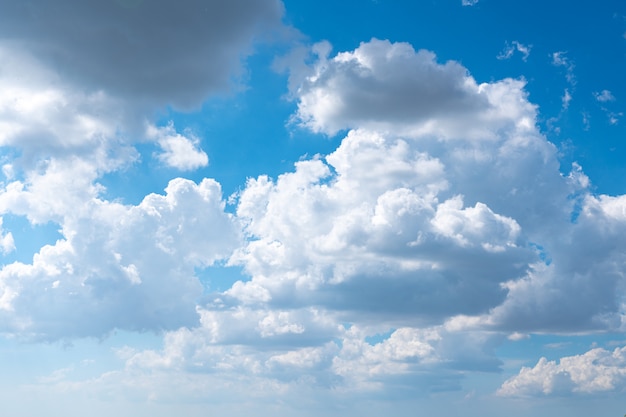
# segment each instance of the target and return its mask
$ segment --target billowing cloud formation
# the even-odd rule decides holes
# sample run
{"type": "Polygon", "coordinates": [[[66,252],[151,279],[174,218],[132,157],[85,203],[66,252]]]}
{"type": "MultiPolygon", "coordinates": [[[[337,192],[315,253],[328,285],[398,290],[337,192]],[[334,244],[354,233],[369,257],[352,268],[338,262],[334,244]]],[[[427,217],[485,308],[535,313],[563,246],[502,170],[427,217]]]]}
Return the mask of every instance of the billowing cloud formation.
{"type": "Polygon", "coordinates": [[[208,165],[208,157],[205,152],[198,148],[199,139],[193,135],[189,138],[180,134],[175,131],[173,124],[163,127],[148,126],[147,137],[157,141],[163,152],[158,155],[158,159],[165,163],[168,166],[183,170],[191,170],[208,165]]]}
{"type": "MultiPolygon", "coordinates": [[[[318,45],[319,59],[309,66],[300,65],[291,85],[299,122],[308,129],[332,135],[346,130],[340,145],[332,154],[300,160],[294,170],[273,178],[264,175],[249,179],[235,200],[236,214],[226,215],[217,182],[206,179],[199,184],[173,179],[164,196],[149,195],[137,207],[102,200],[98,177],[138,157],[115,130],[90,136],[98,152],[82,154],[79,147],[29,166],[22,176],[7,177],[0,199],[0,212],[27,216],[34,223],[55,222],[61,226],[62,240],[39,251],[31,265],[19,263],[5,266],[0,273],[0,305],[7,332],[50,338],[103,334],[115,327],[130,329],[166,329],[163,350],[124,351],[128,375],[140,379],[156,369],[192,381],[237,380],[241,373],[270,392],[287,392],[285,381],[345,391],[381,388],[456,389],[465,369],[498,370],[492,347],[508,334],[517,339],[521,333],[618,330],[623,328],[625,237],[624,197],[594,196],[589,191],[589,181],[578,165],[562,175],[555,147],[537,130],[536,107],[528,101],[523,80],[509,79],[479,84],[459,62],[439,63],[432,52],[416,51],[408,44],[374,40],[330,58],[318,45]],[[225,290],[204,293],[192,270],[226,258],[248,275],[225,290]],[[85,310],[85,318],[68,320],[70,304],[85,310]],[[95,317],[98,327],[84,322],[95,317]]],[[[192,140],[169,127],[152,129],[163,162],[182,168],[201,165],[201,151],[192,140]]],[[[17,147],[18,141],[7,135],[4,143],[17,147]]]]}
{"type": "Polygon", "coordinates": [[[623,266],[622,197],[591,196],[588,180],[578,165],[567,175],[560,174],[556,149],[537,129],[535,107],[527,101],[523,82],[509,79],[479,85],[459,63],[438,64],[432,53],[415,51],[408,45],[375,40],[332,58],[323,57],[309,69],[309,76],[292,91],[298,102],[298,116],[307,128],[328,133],[351,128],[334,153],[296,162],[295,170],[273,179],[266,176],[250,179],[238,197],[236,214],[248,239],[231,258],[230,263],[242,266],[251,279],[236,282],[230,289],[207,295],[199,306],[200,327],[169,332],[162,351],[132,352],[126,365],[140,374],[154,367],[213,378],[241,372],[290,392],[284,381],[308,383],[341,391],[416,388],[457,389],[464,369],[498,370],[499,364],[492,348],[508,334],[517,339],[524,332],[620,329],[623,293],[618,274],[623,266]],[[443,86],[441,96],[431,103],[431,85],[443,86]],[[388,110],[406,105],[411,111],[388,110]],[[402,83],[411,94],[403,94],[402,83]]]}
{"type": "MultiPolygon", "coordinates": [[[[202,268],[230,255],[240,236],[221,198],[220,185],[208,178],[198,184],[180,179],[171,180],[164,196],[149,195],[137,206],[103,200],[104,188],[99,182],[105,174],[121,170],[142,158],[135,145],[150,142],[161,150],[154,158],[167,166],[187,171],[208,165],[208,156],[200,149],[199,138],[177,132],[171,124],[158,128],[151,123],[154,112],[169,106],[184,108],[200,105],[210,93],[227,90],[241,70],[241,59],[251,53],[253,39],[262,32],[281,30],[282,4],[278,1],[205,2],[197,1],[66,1],[56,3],[0,1],[0,146],[3,150],[0,213],[27,217],[31,224],[57,224],[61,239],[40,249],[30,264],[20,262],[4,265],[0,273],[1,331],[26,338],[53,339],[81,336],[101,336],[116,328],[135,330],[172,329],[199,322],[195,306],[203,291],[193,268],[202,268]]],[[[2,252],[10,252],[15,244],[10,233],[2,233],[2,252]]]]}
{"type": "Polygon", "coordinates": [[[375,312],[380,317],[390,314],[400,320],[435,317],[439,320],[452,314],[484,312],[500,303],[504,295],[499,283],[520,277],[525,271],[514,266],[514,258],[523,263],[533,256],[522,244],[519,225],[512,219],[499,215],[480,202],[467,207],[460,195],[450,195],[444,166],[440,160],[419,152],[404,140],[389,140],[377,134],[363,131],[352,131],[336,151],[326,158],[328,165],[320,160],[298,162],[296,172],[282,175],[275,183],[264,177],[250,181],[241,196],[237,215],[248,222],[247,229],[254,239],[234,258],[234,262],[243,263],[254,280],[234,287],[227,294],[244,301],[260,296],[259,286],[267,292],[262,301],[282,305],[292,302],[321,304],[333,309],[359,311],[359,315],[375,312]],[[492,265],[490,270],[471,273],[473,262],[492,265]]]}
{"type": "Polygon", "coordinates": [[[590,394],[614,391],[623,391],[626,387],[626,348],[617,348],[611,352],[601,348],[595,348],[581,355],[561,358],[559,363],[542,358],[538,362],[533,368],[523,367],[519,374],[506,381],[498,391],[498,395],[505,396],[522,396],[569,395],[575,393],[590,394]]]}
{"type": "Polygon", "coordinates": [[[283,3],[277,0],[246,0],[224,1],[183,0],[175,2],[166,0],[132,1],[63,0],[52,3],[44,0],[25,2],[3,0],[0,4],[0,38],[19,49],[26,49],[37,56],[55,71],[61,72],[74,83],[92,91],[104,90],[108,94],[136,102],[186,107],[199,105],[210,92],[226,90],[234,74],[239,73],[240,58],[250,52],[252,38],[264,32],[279,29],[283,3]]]}
{"type": "Polygon", "coordinates": [[[229,216],[225,214],[219,184],[207,179],[197,185],[190,181],[181,179],[171,181],[164,195],[148,195],[138,206],[127,206],[98,199],[95,186],[91,188],[91,198],[83,194],[89,189],[79,182],[77,191],[61,185],[70,183],[70,177],[82,175],[75,169],[51,166],[45,173],[25,184],[17,182],[10,184],[0,198],[0,206],[6,211],[29,216],[36,222],[55,221],[61,224],[63,239],[42,248],[30,264],[17,262],[4,266],[0,272],[0,314],[3,318],[2,331],[32,338],[52,339],[79,336],[100,336],[116,328],[130,330],[169,329],[197,323],[195,305],[204,290],[194,275],[194,267],[204,267],[229,254],[237,242],[237,233],[229,216]],[[48,189],[46,194],[40,191],[56,184],[56,188],[48,189]]]}

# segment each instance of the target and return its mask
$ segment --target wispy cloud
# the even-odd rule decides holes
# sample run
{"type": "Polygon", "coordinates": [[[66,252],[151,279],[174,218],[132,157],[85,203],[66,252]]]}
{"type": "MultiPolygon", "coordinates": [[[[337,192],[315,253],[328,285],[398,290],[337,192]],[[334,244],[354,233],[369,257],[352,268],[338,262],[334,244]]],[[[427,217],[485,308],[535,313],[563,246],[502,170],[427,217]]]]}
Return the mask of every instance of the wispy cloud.
{"type": "Polygon", "coordinates": [[[511,43],[507,42],[503,50],[497,55],[497,59],[501,60],[505,60],[509,59],[513,56],[516,51],[522,54],[522,61],[526,62],[530,54],[531,48],[532,50],[532,45],[525,45],[517,41],[512,41],[511,43]]]}

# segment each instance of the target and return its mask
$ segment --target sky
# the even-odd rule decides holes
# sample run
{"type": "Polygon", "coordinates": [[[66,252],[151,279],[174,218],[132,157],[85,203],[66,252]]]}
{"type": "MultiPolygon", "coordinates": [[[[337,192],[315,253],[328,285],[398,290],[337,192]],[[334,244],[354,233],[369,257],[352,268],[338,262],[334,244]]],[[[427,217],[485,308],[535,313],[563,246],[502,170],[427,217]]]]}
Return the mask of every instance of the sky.
{"type": "Polygon", "coordinates": [[[0,0],[0,404],[12,417],[207,416],[482,416],[622,416],[626,411],[626,113],[626,3],[620,1],[370,0],[0,0]]]}

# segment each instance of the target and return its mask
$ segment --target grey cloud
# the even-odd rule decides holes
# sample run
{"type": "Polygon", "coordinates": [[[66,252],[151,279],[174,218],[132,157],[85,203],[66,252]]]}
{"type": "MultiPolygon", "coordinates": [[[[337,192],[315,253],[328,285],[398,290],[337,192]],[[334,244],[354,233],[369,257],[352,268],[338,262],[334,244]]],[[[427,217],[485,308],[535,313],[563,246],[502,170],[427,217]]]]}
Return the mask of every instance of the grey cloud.
{"type": "Polygon", "coordinates": [[[231,0],[227,1],[179,0],[122,1],[104,0],[62,0],[53,2],[42,0],[23,1],[1,0],[0,5],[0,42],[14,44],[31,52],[71,82],[88,90],[104,90],[108,93],[138,102],[156,102],[161,105],[169,104],[183,108],[199,105],[209,93],[227,90],[234,74],[241,73],[240,60],[251,52],[252,42],[266,31],[280,30],[283,9],[280,0],[231,0]]]}
{"type": "Polygon", "coordinates": [[[424,50],[416,51],[408,44],[373,39],[369,42],[362,43],[356,51],[342,53],[328,60],[322,57],[310,76],[306,78],[296,93],[299,98],[297,115],[303,124],[315,130],[333,134],[342,129],[400,124],[410,125],[423,122],[434,116],[447,115],[449,119],[468,116],[489,109],[490,104],[486,97],[477,93],[477,87],[463,66],[453,61],[442,64],[437,63],[434,53],[424,50]]]}

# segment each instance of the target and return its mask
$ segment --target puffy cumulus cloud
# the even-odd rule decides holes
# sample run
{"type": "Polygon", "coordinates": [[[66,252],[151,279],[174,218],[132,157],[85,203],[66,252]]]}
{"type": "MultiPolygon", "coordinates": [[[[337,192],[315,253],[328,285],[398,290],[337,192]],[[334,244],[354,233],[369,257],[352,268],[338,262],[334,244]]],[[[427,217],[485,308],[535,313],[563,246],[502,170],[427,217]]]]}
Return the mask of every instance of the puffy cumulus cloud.
{"type": "Polygon", "coordinates": [[[478,85],[463,66],[453,60],[443,64],[436,63],[436,57],[431,51],[421,50],[416,52],[411,45],[373,39],[353,51],[340,53],[329,59],[324,54],[324,50],[317,51],[321,57],[297,89],[298,111],[296,117],[301,124],[317,132],[334,134],[343,129],[364,128],[397,132],[413,136],[423,136],[428,134],[450,138],[469,137],[493,138],[493,128],[502,127],[515,119],[521,124],[532,125],[532,121],[519,116],[524,113],[532,113],[533,106],[525,100],[521,91],[523,83],[510,80],[497,83],[478,85]]]}
{"type": "Polygon", "coordinates": [[[601,348],[595,348],[583,354],[561,358],[558,363],[554,361],[549,361],[545,358],[541,358],[533,368],[523,367],[519,374],[504,382],[498,392],[499,396],[525,396],[529,397],[554,395],[593,394],[608,392],[623,391],[626,387],[626,348],[617,348],[611,352],[601,348]]]}
{"type": "Polygon", "coordinates": [[[624,291],[619,271],[623,271],[623,198],[590,195],[589,180],[577,165],[568,176],[560,173],[556,149],[536,128],[536,107],[528,102],[522,81],[508,79],[478,85],[459,63],[438,64],[431,53],[413,51],[408,45],[374,41],[332,58],[320,58],[292,94],[300,102],[299,116],[308,108],[306,127],[327,132],[363,124],[365,128],[351,129],[333,153],[296,162],[295,169],[274,179],[264,176],[250,179],[237,198],[237,213],[248,239],[229,260],[231,264],[243,266],[250,279],[236,282],[230,289],[207,295],[199,305],[200,326],[169,332],[163,351],[135,351],[128,359],[128,366],[149,369],[154,366],[210,376],[246,373],[270,384],[306,380],[338,388],[376,389],[389,386],[455,389],[466,369],[498,370],[492,347],[509,335],[514,339],[533,331],[564,332],[620,328],[624,291]],[[416,93],[430,85],[444,86],[442,97],[428,108],[429,94],[398,95],[399,104],[393,101],[402,83],[414,83],[416,93]],[[410,106],[414,115],[387,115],[388,106],[410,106]],[[368,99],[352,101],[353,85],[367,86],[368,99]],[[330,95],[333,102],[351,105],[322,106],[330,95]],[[376,344],[370,337],[385,333],[389,334],[376,344]],[[398,82],[392,75],[397,67],[401,69],[398,82]],[[374,107],[380,109],[379,118],[372,116],[374,107]]]}
{"type": "Polygon", "coordinates": [[[150,194],[136,207],[97,199],[97,189],[91,189],[91,197],[77,194],[86,192],[86,188],[71,189],[72,178],[82,176],[75,170],[57,170],[53,176],[50,172],[27,184],[12,183],[0,196],[1,211],[27,215],[34,222],[56,221],[60,224],[63,237],[54,244],[45,246],[34,256],[32,264],[17,262],[3,266],[0,272],[2,331],[26,338],[51,339],[87,336],[101,336],[114,329],[141,330],[170,329],[199,322],[195,306],[204,291],[194,274],[194,268],[202,268],[228,256],[237,243],[237,233],[230,216],[225,213],[219,184],[206,178],[199,185],[184,179],[171,180],[163,195],[150,194]],[[46,189],[46,184],[56,184],[57,188],[41,193],[39,187],[46,189]]]}
{"type": "Polygon", "coordinates": [[[250,53],[253,39],[273,30],[280,31],[283,6],[279,0],[249,0],[219,1],[185,0],[174,2],[166,0],[127,2],[122,1],[66,0],[53,3],[42,0],[27,2],[3,0],[1,4],[0,29],[0,42],[13,44],[20,49],[25,49],[39,57],[49,66],[77,85],[89,91],[103,90],[108,94],[141,103],[155,103],[160,106],[169,104],[185,108],[199,105],[210,93],[227,89],[234,75],[240,73],[240,59],[250,53]]]}
{"type": "MultiPolygon", "coordinates": [[[[291,80],[293,97],[299,104],[297,116],[308,129],[328,133],[351,128],[334,153],[297,161],[294,169],[273,179],[263,175],[249,180],[237,198],[236,218],[247,237],[230,258],[230,264],[242,266],[249,279],[238,281],[229,289],[200,296],[199,284],[193,280],[193,265],[206,265],[230,253],[217,236],[230,236],[232,225],[219,197],[201,197],[218,186],[209,180],[197,185],[177,179],[164,196],[150,196],[136,207],[98,201],[97,172],[64,192],[63,199],[90,214],[69,216],[70,211],[45,194],[43,174],[63,170],[51,162],[27,180],[11,182],[0,202],[5,211],[30,215],[33,221],[62,223],[65,239],[41,251],[31,265],[5,266],[0,302],[10,326],[45,335],[60,333],[53,322],[65,316],[58,290],[74,285],[69,292],[91,316],[102,320],[101,332],[111,328],[168,328],[162,350],[123,350],[126,368],[118,374],[149,390],[168,396],[167,375],[174,375],[178,386],[210,387],[218,381],[246,395],[248,383],[264,388],[259,395],[283,393],[285,398],[306,385],[334,392],[386,389],[458,389],[463,373],[469,370],[497,371],[500,365],[492,349],[509,335],[514,339],[535,331],[569,332],[620,328],[623,303],[623,197],[594,196],[588,192],[590,181],[577,165],[569,175],[561,175],[556,149],[536,128],[536,107],[528,101],[523,81],[510,79],[478,84],[458,62],[438,63],[432,52],[416,51],[408,45],[375,40],[330,58],[323,44],[316,47],[320,59],[310,66],[297,66],[291,80]],[[130,304],[147,306],[139,314],[105,316],[102,312],[130,304]],[[194,224],[193,206],[215,215],[211,222],[194,224]],[[54,314],[37,309],[43,296],[54,314]],[[164,376],[160,382],[147,383],[154,373],[164,376]],[[49,290],[33,293],[30,282],[49,290]],[[168,277],[168,284],[151,277],[168,277]],[[162,305],[158,313],[147,307],[162,305]]],[[[177,132],[154,127],[156,136],[179,137],[177,132]]],[[[73,334],[85,335],[82,321],[73,321],[73,334]]]]}
{"type": "MultiPolygon", "coordinates": [[[[528,100],[523,81],[507,79],[479,85],[458,62],[437,63],[433,53],[415,50],[408,44],[374,40],[329,59],[318,46],[319,58],[294,94],[299,106],[297,116],[309,129],[329,133],[362,125],[368,129],[350,131],[338,150],[326,158],[327,168],[319,161],[309,162],[318,167],[320,179],[298,189],[297,215],[288,214],[291,208],[275,201],[289,178],[299,176],[300,167],[273,183],[253,181],[242,196],[240,216],[251,218],[248,232],[260,239],[251,242],[245,262],[257,285],[271,274],[269,265],[262,267],[264,257],[292,262],[301,272],[284,271],[268,287],[287,281],[314,282],[316,291],[328,284],[334,287],[331,295],[338,299],[343,285],[350,289],[349,294],[361,294],[389,302],[368,301],[372,309],[386,311],[410,304],[412,313],[437,310],[439,303],[457,307],[456,314],[467,314],[471,305],[486,312],[469,326],[493,326],[508,332],[620,329],[624,291],[621,278],[624,220],[618,216],[622,197],[594,196],[589,192],[590,181],[576,164],[569,175],[562,176],[555,147],[540,133],[536,125],[536,108],[528,100]],[[425,183],[415,183],[397,174],[406,166],[424,166],[424,161],[430,161],[432,176],[425,183]],[[315,248],[316,237],[309,235],[308,223],[327,227],[329,218],[342,219],[327,232],[321,233],[323,245],[315,248]],[[403,149],[420,158],[382,159],[386,149],[403,149]],[[284,243],[294,237],[281,232],[296,223],[303,237],[297,245],[284,243]],[[335,188],[343,190],[336,199],[354,202],[346,207],[327,203],[327,197],[335,188]],[[262,211],[246,213],[249,190],[262,211]],[[461,298],[456,300],[442,275],[459,286],[461,298]],[[470,289],[479,291],[478,302],[468,304],[470,289]],[[261,225],[275,216],[285,219],[268,228],[261,225]],[[313,197],[320,204],[313,210],[302,202],[313,197]],[[373,143],[386,143],[377,152],[368,152],[373,143]],[[405,276],[411,287],[399,284],[398,278],[405,276]],[[306,266],[311,258],[320,272],[306,266]],[[353,266],[338,267],[358,258],[353,266]],[[429,91],[441,93],[432,101],[429,91]],[[431,293],[448,297],[420,296],[431,293]],[[309,213],[320,213],[322,220],[309,213]],[[333,266],[318,268],[326,262],[333,266]]],[[[571,71],[573,66],[564,53],[555,53],[554,64],[571,71]]],[[[352,297],[335,305],[359,305],[352,297]]],[[[445,316],[453,314],[451,308],[438,310],[445,316]]],[[[284,201],[295,201],[295,193],[284,201]]]]}
{"type": "Polygon", "coordinates": [[[11,231],[5,233],[2,229],[3,220],[0,216],[0,249],[3,254],[11,253],[15,249],[15,245],[13,236],[11,231]]]}
{"type": "Polygon", "coordinates": [[[168,166],[176,168],[180,170],[191,170],[208,165],[208,157],[205,152],[198,148],[199,143],[199,139],[193,135],[189,138],[176,132],[172,123],[164,127],[148,126],[147,133],[147,137],[156,140],[163,151],[157,157],[168,166]]]}
{"type": "Polygon", "coordinates": [[[250,180],[240,196],[237,215],[246,222],[246,230],[251,239],[230,261],[242,265],[252,277],[251,281],[234,285],[225,295],[249,304],[262,303],[279,306],[299,304],[318,305],[341,311],[353,319],[370,315],[411,322],[438,320],[451,314],[486,312],[500,303],[505,295],[501,288],[501,283],[518,278],[526,272],[519,266],[535,255],[524,246],[519,225],[513,220],[495,213],[482,203],[466,206],[461,196],[450,193],[444,164],[438,159],[416,150],[413,144],[401,139],[391,140],[373,132],[353,131],[344,140],[340,147],[323,161],[319,159],[297,162],[295,172],[281,175],[275,182],[265,177],[250,180]]]}
{"type": "Polygon", "coordinates": [[[523,82],[509,79],[478,85],[459,63],[438,64],[431,52],[413,50],[409,45],[373,40],[350,52],[339,53],[333,58],[320,58],[297,90],[300,116],[307,114],[305,124],[313,130],[347,128],[359,123],[368,127],[350,131],[337,150],[326,157],[298,162],[296,170],[273,181],[266,177],[251,180],[239,198],[238,216],[246,221],[251,241],[231,262],[242,263],[253,279],[227,294],[244,301],[264,293],[262,301],[282,305],[300,300],[348,312],[360,310],[400,316],[407,320],[441,320],[452,315],[485,313],[501,304],[507,294],[506,282],[519,282],[539,259],[535,247],[555,240],[554,236],[570,226],[575,203],[570,196],[585,186],[560,174],[555,147],[540,134],[535,126],[536,109],[527,99],[523,82]],[[355,94],[367,94],[366,98],[356,100],[355,94]],[[399,107],[411,109],[396,112],[399,107]]]}
{"type": "Polygon", "coordinates": [[[580,211],[575,222],[565,229],[552,241],[545,239],[547,244],[546,253],[550,260],[549,265],[536,264],[525,279],[505,284],[509,291],[508,299],[493,311],[492,318],[497,324],[515,329],[560,332],[609,329],[614,330],[623,330],[624,304],[626,296],[623,280],[626,265],[624,232],[626,227],[626,197],[595,196],[586,195],[581,203],[580,211]]]}

